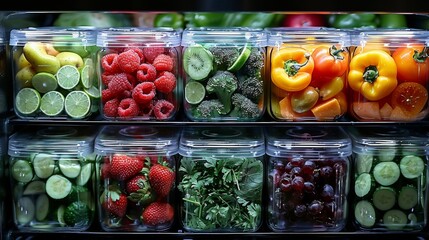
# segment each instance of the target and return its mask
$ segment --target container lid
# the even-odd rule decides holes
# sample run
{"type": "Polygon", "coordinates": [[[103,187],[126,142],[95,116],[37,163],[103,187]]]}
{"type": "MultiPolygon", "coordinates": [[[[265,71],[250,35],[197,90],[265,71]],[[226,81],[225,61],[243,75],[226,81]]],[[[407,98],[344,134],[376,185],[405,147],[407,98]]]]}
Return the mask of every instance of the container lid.
{"type": "Polygon", "coordinates": [[[105,126],[98,135],[95,140],[95,154],[104,155],[116,153],[139,154],[143,152],[149,155],[163,155],[168,156],[176,154],[178,150],[178,143],[181,129],[176,127],[170,127],[132,126],[105,126]]]}
{"type": "Polygon", "coordinates": [[[152,47],[156,46],[173,47],[180,46],[181,33],[182,31],[178,29],[168,28],[167,27],[163,28],[146,28],[120,27],[118,28],[107,28],[99,30],[97,36],[97,46],[102,47],[120,47],[129,46],[152,47]]]}
{"type": "Polygon", "coordinates": [[[87,27],[76,27],[72,28],[56,27],[28,27],[30,28],[16,29],[12,29],[10,35],[10,40],[9,45],[14,46],[22,46],[26,44],[24,43],[35,41],[45,43],[54,43],[59,46],[66,45],[73,45],[94,46],[96,43],[97,32],[95,28],[87,27]]]}
{"type": "Polygon", "coordinates": [[[331,43],[335,43],[344,46],[350,46],[350,35],[349,31],[345,31],[333,28],[319,27],[304,27],[300,28],[290,27],[275,27],[266,29],[267,33],[268,43],[269,46],[279,46],[284,43],[309,44],[331,43]]]}
{"type": "Polygon", "coordinates": [[[179,154],[186,157],[204,156],[223,157],[258,157],[265,154],[265,143],[262,129],[257,127],[218,126],[210,127],[190,127],[183,130],[180,141],[179,154]]]}
{"type": "Polygon", "coordinates": [[[259,28],[237,27],[224,28],[220,27],[211,27],[209,28],[188,28],[184,30],[182,37],[182,46],[189,46],[197,44],[218,44],[236,46],[242,46],[246,45],[248,46],[263,47],[267,46],[267,37],[266,33],[263,29],[259,28]]]}
{"type": "Polygon", "coordinates": [[[299,126],[295,127],[275,127],[266,129],[267,147],[267,156],[286,157],[300,155],[307,157],[318,157],[323,156],[334,157],[346,157],[351,155],[352,151],[351,140],[344,130],[340,127],[331,127],[327,126],[323,127],[299,126]]]}
{"type": "Polygon", "coordinates": [[[17,132],[10,136],[9,141],[8,154],[11,156],[25,156],[33,153],[44,152],[60,155],[71,155],[76,154],[85,156],[93,153],[94,140],[97,132],[95,128],[84,127],[74,128],[76,127],[58,126],[52,126],[54,127],[39,128],[35,130],[31,129],[17,132]]]}
{"type": "Polygon", "coordinates": [[[360,45],[365,44],[370,41],[372,43],[380,43],[387,47],[396,47],[401,45],[419,42],[428,45],[429,43],[429,31],[421,29],[381,29],[379,28],[377,29],[356,30],[354,36],[352,40],[353,45],[360,45]]]}

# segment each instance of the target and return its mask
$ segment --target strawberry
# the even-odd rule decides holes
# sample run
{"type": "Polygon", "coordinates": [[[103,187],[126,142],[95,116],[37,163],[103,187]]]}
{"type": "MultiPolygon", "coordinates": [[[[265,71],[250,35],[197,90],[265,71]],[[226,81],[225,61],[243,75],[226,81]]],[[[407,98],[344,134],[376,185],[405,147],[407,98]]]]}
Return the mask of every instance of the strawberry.
{"type": "Polygon", "coordinates": [[[127,208],[128,201],[126,195],[120,192],[117,188],[118,187],[109,186],[110,189],[104,192],[102,196],[103,197],[101,200],[103,208],[105,209],[107,213],[112,214],[116,216],[121,218],[125,215],[127,208]]]}
{"type": "Polygon", "coordinates": [[[171,222],[173,220],[174,216],[174,209],[169,203],[163,202],[153,202],[145,208],[142,214],[142,219],[143,223],[147,225],[154,226],[171,222]]]}
{"type": "Polygon", "coordinates": [[[163,198],[167,196],[169,194],[172,187],[174,183],[175,178],[175,174],[173,170],[169,167],[165,165],[161,164],[155,164],[150,168],[149,173],[149,181],[151,185],[152,188],[158,197],[159,198],[163,198]]]}
{"type": "Polygon", "coordinates": [[[148,187],[148,183],[146,177],[143,175],[136,175],[136,176],[130,179],[126,184],[126,189],[129,195],[130,194],[136,192],[141,189],[148,187]]]}
{"type": "Polygon", "coordinates": [[[144,166],[144,162],[139,159],[140,158],[125,155],[123,154],[114,154],[111,160],[110,173],[111,178],[122,181],[130,178],[141,172],[144,166]]]}

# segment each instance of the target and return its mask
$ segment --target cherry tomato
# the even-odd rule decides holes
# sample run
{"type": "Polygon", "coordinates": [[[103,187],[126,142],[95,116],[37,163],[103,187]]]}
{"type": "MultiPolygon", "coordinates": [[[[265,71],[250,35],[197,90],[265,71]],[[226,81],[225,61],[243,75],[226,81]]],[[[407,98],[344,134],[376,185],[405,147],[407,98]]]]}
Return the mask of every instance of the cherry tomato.
{"type": "Polygon", "coordinates": [[[417,82],[422,84],[426,86],[429,79],[429,60],[427,51],[428,49],[421,45],[411,45],[404,47],[400,47],[395,50],[392,55],[395,61],[398,70],[397,75],[398,81],[403,82],[417,82]]]}
{"type": "Polygon", "coordinates": [[[325,26],[326,24],[325,18],[320,14],[288,14],[290,15],[286,15],[283,22],[283,26],[288,27],[306,27],[321,26],[325,26]]]}
{"type": "Polygon", "coordinates": [[[313,78],[320,79],[325,79],[330,80],[336,77],[342,76],[346,71],[348,67],[349,60],[349,56],[348,51],[340,47],[333,45],[329,47],[321,46],[315,49],[312,54],[312,57],[314,61],[314,69],[312,74],[313,78]]]}
{"type": "Polygon", "coordinates": [[[399,107],[408,117],[416,117],[423,109],[426,105],[428,98],[428,92],[425,86],[415,82],[404,82],[399,84],[392,93],[391,98],[392,108],[399,107]]]}

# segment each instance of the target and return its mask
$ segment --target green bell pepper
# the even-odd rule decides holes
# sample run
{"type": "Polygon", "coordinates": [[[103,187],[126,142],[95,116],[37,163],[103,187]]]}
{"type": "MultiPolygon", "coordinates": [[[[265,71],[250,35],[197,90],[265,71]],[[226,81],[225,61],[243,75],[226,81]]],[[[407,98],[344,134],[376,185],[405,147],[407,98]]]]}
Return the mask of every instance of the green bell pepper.
{"type": "Polygon", "coordinates": [[[184,16],[185,23],[186,27],[216,27],[220,26],[223,21],[225,15],[224,13],[212,12],[197,12],[195,13],[185,13],[184,16]]]}
{"type": "Polygon", "coordinates": [[[186,27],[243,27],[262,28],[274,26],[278,26],[283,18],[282,14],[267,13],[259,12],[261,13],[245,12],[226,12],[222,13],[218,12],[200,12],[195,13],[186,13],[184,18],[186,23],[186,27]]]}
{"type": "Polygon", "coordinates": [[[401,14],[380,14],[379,16],[380,20],[380,24],[379,27],[382,28],[394,28],[392,29],[399,28],[406,28],[407,26],[407,21],[405,15],[401,14]]]}
{"type": "Polygon", "coordinates": [[[159,13],[161,14],[157,14],[154,19],[154,27],[170,27],[176,29],[184,28],[184,18],[182,14],[180,13],[159,13]]]}
{"type": "Polygon", "coordinates": [[[329,22],[331,26],[332,27],[342,29],[358,28],[362,27],[369,28],[374,28],[378,27],[379,23],[379,19],[377,14],[361,13],[353,13],[349,14],[331,14],[329,17],[329,22]]]}

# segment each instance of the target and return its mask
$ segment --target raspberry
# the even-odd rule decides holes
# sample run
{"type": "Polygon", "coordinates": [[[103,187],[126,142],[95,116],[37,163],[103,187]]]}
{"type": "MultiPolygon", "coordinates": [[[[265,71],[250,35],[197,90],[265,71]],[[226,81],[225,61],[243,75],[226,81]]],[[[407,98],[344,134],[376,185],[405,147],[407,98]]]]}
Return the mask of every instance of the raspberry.
{"type": "Polygon", "coordinates": [[[116,97],[115,99],[112,99],[106,102],[103,108],[104,115],[107,117],[116,117],[118,113],[119,101],[116,97]]]}
{"type": "Polygon", "coordinates": [[[101,97],[102,103],[105,103],[110,100],[116,98],[116,96],[112,94],[112,92],[108,89],[103,89],[101,93],[101,97]]]}
{"type": "Polygon", "coordinates": [[[139,112],[139,108],[136,102],[131,98],[124,98],[119,104],[118,111],[118,115],[119,117],[128,118],[138,116],[139,112]]]}
{"type": "Polygon", "coordinates": [[[127,79],[133,87],[134,86],[137,84],[137,80],[134,74],[126,73],[127,77],[127,79]]]}
{"type": "Polygon", "coordinates": [[[155,96],[156,92],[155,91],[155,84],[152,82],[142,82],[135,87],[132,92],[132,97],[137,103],[142,104],[146,104],[150,102],[155,96]]]}
{"type": "Polygon", "coordinates": [[[176,85],[176,79],[175,75],[170,72],[165,71],[160,74],[159,74],[158,78],[154,81],[157,91],[161,92],[166,94],[171,92],[175,89],[176,85]]]}
{"type": "Polygon", "coordinates": [[[157,72],[154,66],[150,64],[145,64],[145,63],[140,65],[136,75],[138,80],[142,82],[145,81],[155,81],[157,72]]]}
{"type": "Polygon", "coordinates": [[[175,107],[173,104],[166,100],[158,100],[155,105],[153,109],[156,119],[160,120],[164,120],[170,117],[170,116],[173,112],[175,108],[175,107]]]}
{"type": "Polygon", "coordinates": [[[101,61],[101,65],[103,69],[104,70],[111,73],[115,73],[120,72],[120,68],[119,66],[117,56],[118,58],[118,54],[114,53],[110,53],[102,57],[101,61]]]}
{"type": "Polygon", "coordinates": [[[137,53],[140,59],[140,63],[143,63],[145,60],[144,54],[142,49],[138,47],[128,47],[123,50],[125,51],[132,50],[136,53],[137,53]]]}
{"type": "Polygon", "coordinates": [[[113,74],[109,72],[103,72],[101,75],[102,83],[106,86],[108,86],[108,84],[112,78],[113,76],[113,74]]]}
{"type": "Polygon", "coordinates": [[[147,48],[143,48],[143,52],[147,63],[152,63],[156,57],[160,54],[164,53],[164,48],[162,47],[145,47],[147,48]]]}
{"type": "Polygon", "coordinates": [[[142,117],[150,119],[151,115],[152,117],[153,110],[154,104],[153,106],[153,101],[148,102],[150,103],[144,105],[140,105],[140,116],[142,116],[142,117]]]}
{"type": "Polygon", "coordinates": [[[174,66],[173,59],[171,56],[164,54],[159,54],[153,61],[153,65],[156,69],[156,70],[160,72],[163,71],[172,71],[174,66]]]}
{"type": "Polygon", "coordinates": [[[140,58],[138,54],[136,52],[132,50],[128,50],[119,54],[117,58],[117,61],[121,70],[127,73],[131,73],[136,72],[140,64],[140,58]]]}
{"type": "Polygon", "coordinates": [[[128,90],[132,90],[132,87],[130,83],[127,78],[127,75],[124,73],[120,73],[113,75],[113,76],[108,85],[108,89],[110,89],[111,93],[115,96],[123,96],[124,92],[128,90]]]}

